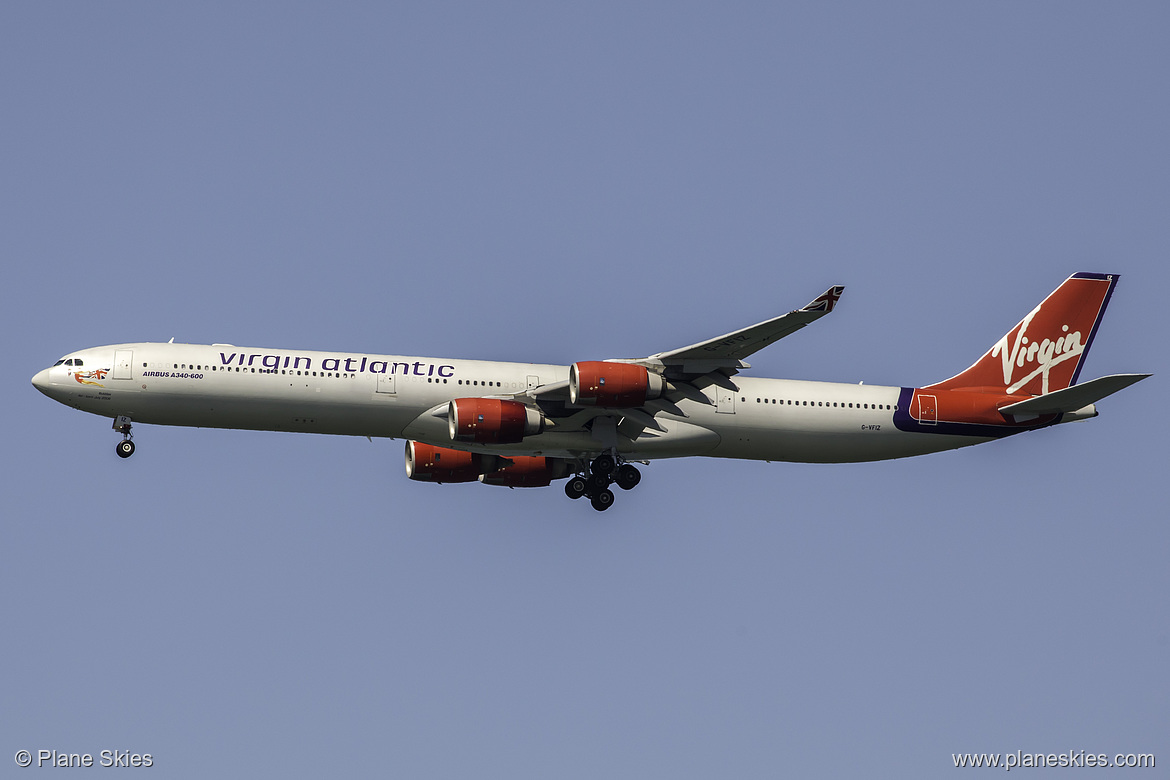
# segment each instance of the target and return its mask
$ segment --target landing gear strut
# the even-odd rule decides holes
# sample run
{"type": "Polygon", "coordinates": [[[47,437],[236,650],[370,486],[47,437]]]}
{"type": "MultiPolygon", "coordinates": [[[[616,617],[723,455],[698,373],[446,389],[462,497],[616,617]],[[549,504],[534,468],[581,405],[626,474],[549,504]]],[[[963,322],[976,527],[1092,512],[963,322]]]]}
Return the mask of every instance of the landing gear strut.
{"type": "Polygon", "coordinates": [[[119,416],[114,420],[113,429],[123,434],[123,440],[117,444],[116,449],[117,455],[122,459],[128,458],[135,452],[135,446],[132,440],[132,431],[131,418],[124,416],[119,416]]]}
{"type": "Polygon", "coordinates": [[[586,496],[595,510],[604,511],[613,504],[615,494],[608,488],[615,483],[623,490],[630,490],[640,482],[641,476],[640,471],[630,463],[619,463],[616,457],[609,453],[603,453],[591,461],[587,474],[579,474],[570,479],[565,488],[566,495],[573,499],[586,496]]]}

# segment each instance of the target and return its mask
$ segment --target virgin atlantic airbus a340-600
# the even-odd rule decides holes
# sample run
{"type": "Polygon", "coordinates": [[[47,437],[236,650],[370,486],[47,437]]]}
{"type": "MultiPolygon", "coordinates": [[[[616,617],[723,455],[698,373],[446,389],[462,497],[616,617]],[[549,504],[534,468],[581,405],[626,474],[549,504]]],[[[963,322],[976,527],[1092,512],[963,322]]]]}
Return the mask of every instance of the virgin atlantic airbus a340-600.
{"type": "Polygon", "coordinates": [[[615,500],[611,485],[630,490],[642,479],[635,463],[689,456],[823,463],[857,462],[913,456],[966,446],[1097,415],[1095,402],[1150,375],[1113,375],[1078,384],[1080,370],[1119,277],[1079,272],[1071,276],[970,367],[948,380],[920,388],[858,385],[742,376],[746,357],[833,311],[844,287],[834,286],[803,308],[704,342],[644,357],[554,365],[167,343],[136,343],[90,348],[70,353],[31,379],[36,389],[63,404],[114,420],[119,457],[133,455],[132,423],[313,433],[406,439],[406,472],[409,479],[443,483],[472,482],[512,487],[542,487],[564,477],[569,498],[588,497],[594,509],[605,510],[615,500]]]}

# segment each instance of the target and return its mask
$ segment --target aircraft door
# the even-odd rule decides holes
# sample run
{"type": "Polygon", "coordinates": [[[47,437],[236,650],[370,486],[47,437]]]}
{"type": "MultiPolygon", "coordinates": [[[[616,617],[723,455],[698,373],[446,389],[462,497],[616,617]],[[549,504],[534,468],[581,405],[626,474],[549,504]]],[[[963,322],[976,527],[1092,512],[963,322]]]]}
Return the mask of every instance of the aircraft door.
{"type": "Polygon", "coordinates": [[[376,376],[378,376],[376,393],[396,394],[395,374],[381,373],[376,376]]]}
{"type": "Polygon", "coordinates": [[[716,387],[716,413],[735,414],[735,409],[736,391],[720,387],[716,387]]]}
{"type": "Polygon", "coordinates": [[[128,380],[132,379],[132,372],[133,350],[116,350],[114,356],[113,379],[118,380],[128,380]]]}
{"type": "Polygon", "coordinates": [[[919,410],[918,418],[920,423],[928,425],[933,425],[937,424],[937,401],[935,395],[917,394],[919,410]]]}

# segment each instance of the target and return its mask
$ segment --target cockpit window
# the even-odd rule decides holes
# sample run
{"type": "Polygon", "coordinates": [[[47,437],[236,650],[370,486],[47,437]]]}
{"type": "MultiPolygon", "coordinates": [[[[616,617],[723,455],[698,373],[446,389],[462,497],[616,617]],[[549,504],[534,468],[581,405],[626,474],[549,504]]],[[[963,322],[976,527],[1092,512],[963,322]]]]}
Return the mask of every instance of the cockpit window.
{"type": "Polygon", "coordinates": [[[65,363],[65,359],[61,359],[54,363],[52,367],[56,367],[61,365],[65,363]]]}
{"type": "Polygon", "coordinates": [[[74,359],[73,364],[74,366],[79,367],[83,366],[83,361],[80,359],[74,359]]]}

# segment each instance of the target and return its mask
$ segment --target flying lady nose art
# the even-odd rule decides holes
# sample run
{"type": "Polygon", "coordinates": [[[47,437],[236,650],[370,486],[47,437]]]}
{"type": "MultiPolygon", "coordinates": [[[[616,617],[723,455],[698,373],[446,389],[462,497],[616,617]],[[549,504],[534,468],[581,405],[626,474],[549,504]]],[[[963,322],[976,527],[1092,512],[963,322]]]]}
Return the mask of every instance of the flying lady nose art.
{"type": "Polygon", "coordinates": [[[111,369],[96,369],[88,372],[74,372],[73,377],[78,383],[100,387],[106,386],[95,380],[104,380],[111,369]]]}

